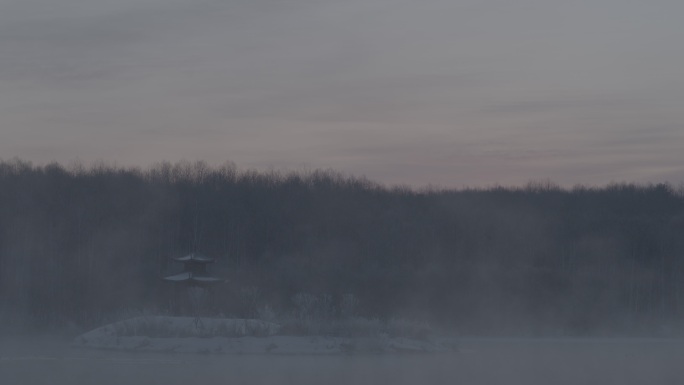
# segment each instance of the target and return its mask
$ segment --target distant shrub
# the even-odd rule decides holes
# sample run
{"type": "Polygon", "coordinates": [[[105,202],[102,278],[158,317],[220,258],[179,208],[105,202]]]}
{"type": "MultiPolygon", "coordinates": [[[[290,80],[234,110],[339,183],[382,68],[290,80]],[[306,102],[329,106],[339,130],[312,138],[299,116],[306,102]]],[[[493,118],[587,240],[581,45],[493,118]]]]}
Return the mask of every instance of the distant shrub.
{"type": "MultiPolygon", "coordinates": [[[[273,312],[264,310],[263,320],[276,320],[282,326],[280,334],[295,335],[320,335],[350,337],[372,337],[384,335],[395,337],[402,337],[425,340],[431,332],[431,328],[427,323],[397,318],[393,318],[387,321],[382,321],[376,318],[367,318],[355,316],[359,301],[353,294],[342,295],[337,302],[333,302],[333,297],[329,295],[315,295],[308,293],[299,293],[291,298],[294,309],[291,313],[275,318],[273,312]]],[[[267,305],[264,309],[271,310],[267,305]]]]}
{"type": "Polygon", "coordinates": [[[375,337],[384,335],[392,337],[402,337],[415,339],[426,340],[431,333],[431,329],[427,323],[418,322],[402,319],[394,319],[384,322],[376,318],[372,319],[360,317],[351,317],[339,319],[320,320],[310,319],[302,319],[295,317],[285,317],[279,320],[281,327],[281,334],[294,335],[320,335],[346,337],[375,337]]]}

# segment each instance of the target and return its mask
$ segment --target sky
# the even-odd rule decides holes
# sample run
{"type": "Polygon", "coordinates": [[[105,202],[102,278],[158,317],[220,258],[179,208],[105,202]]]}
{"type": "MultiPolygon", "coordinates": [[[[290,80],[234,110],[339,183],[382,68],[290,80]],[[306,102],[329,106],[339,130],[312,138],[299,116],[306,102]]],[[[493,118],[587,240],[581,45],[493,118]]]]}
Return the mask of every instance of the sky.
{"type": "Polygon", "coordinates": [[[563,186],[582,184],[684,182],[684,2],[677,0],[421,0],[0,0],[0,159],[19,157],[37,164],[104,161],[122,166],[149,166],[161,161],[204,160],[211,164],[235,163],[240,169],[279,170],[333,169],[391,185],[432,186],[455,188],[522,184],[547,178],[563,186]]]}

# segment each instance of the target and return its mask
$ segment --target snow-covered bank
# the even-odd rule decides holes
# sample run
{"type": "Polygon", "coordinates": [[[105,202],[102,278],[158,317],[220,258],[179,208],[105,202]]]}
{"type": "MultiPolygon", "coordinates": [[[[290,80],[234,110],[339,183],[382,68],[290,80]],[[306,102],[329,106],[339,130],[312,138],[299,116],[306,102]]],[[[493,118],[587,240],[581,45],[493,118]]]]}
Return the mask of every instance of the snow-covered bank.
{"type": "Polygon", "coordinates": [[[106,325],[81,335],[74,340],[75,347],[132,351],[193,353],[210,354],[308,354],[321,355],[367,353],[435,353],[452,351],[448,346],[424,340],[417,340],[401,337],[378,336],[353,338],[348,337],[300,336],[277,335],[280,325],[265,321],[248,319],[222,319],[182,317],[158,317],[139,317],[106,325]]]}

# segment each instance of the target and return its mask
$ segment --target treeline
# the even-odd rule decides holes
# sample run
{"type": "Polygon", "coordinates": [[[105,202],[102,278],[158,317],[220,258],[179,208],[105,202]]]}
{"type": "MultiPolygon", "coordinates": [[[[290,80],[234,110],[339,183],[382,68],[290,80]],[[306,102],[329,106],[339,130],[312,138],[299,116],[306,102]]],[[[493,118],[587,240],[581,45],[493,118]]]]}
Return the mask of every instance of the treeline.
{"type": "Polygon", "coordinates": [[[239,171],[231,164],[213,168],[202,162],[161,163],[149,169],[126,169],[102,164],[89,166],[35,165],[17,159],[0,163],[0,323],[6,326],[32,328],[91,327],[137,308],[170,311],[168,284],[159,278],[179,269],[169,260],[196,250],[219,259],[211,272],[230,281],[214,289],[213,313],[254,318],[263,308],[280,315],[294,312],[302,293],[325,300],[332,313],[349,315],[350,298],[356,315],[383,319],[398,317],[423,320],[467,334],[552,335],[628,334],[679,334],[684,317],[684,195],[668,184],[650,185],[616,184],[601,188],[577,187],[565,190],[548,182],[532,183],[524,187],[452,190],[389,188],[367,180],[330,171],[315,171],[298,173],[239,171]]]}

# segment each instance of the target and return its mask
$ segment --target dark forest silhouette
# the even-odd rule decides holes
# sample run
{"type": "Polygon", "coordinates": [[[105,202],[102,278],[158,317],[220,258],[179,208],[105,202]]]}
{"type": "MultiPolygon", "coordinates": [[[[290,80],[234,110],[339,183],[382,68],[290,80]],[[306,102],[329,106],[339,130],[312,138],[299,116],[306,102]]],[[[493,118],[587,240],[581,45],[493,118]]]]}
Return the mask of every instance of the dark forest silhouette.
{"type": "Polygon", "coordinates": [[[212,313],[254,318],[265,304],[281,315],[295,310],[294,298],[304,292],[328,300],[332,309],[341,314],[344,301],[353,298],[357,315],[386,319],[392,317],[415,318],[471,334],[545,335],[636,334],[661,335],[678,333],[684,319],[684,193],[666,184],[651,185],[613,184],[601,188],[579,187],[564,190],[549,182],[531,183],[524,187],[450,190],[391,188],[367,180],[330,171],[313,171],[300,173],[240,171],[230,164],[212,168],[201,162],[162,163],[146,170],[121,168],[102,164],[91,166],[34,165],[17,159],[0,163],[0,325],[16,328],[41,329],[96,326],[130,309],[156,309],[162,312],[168,308],[167,286],[160,278],[171,271],[171,259],[197,250],[218,259],[211,272],[230,281],[216,288],[212,313]]]}

